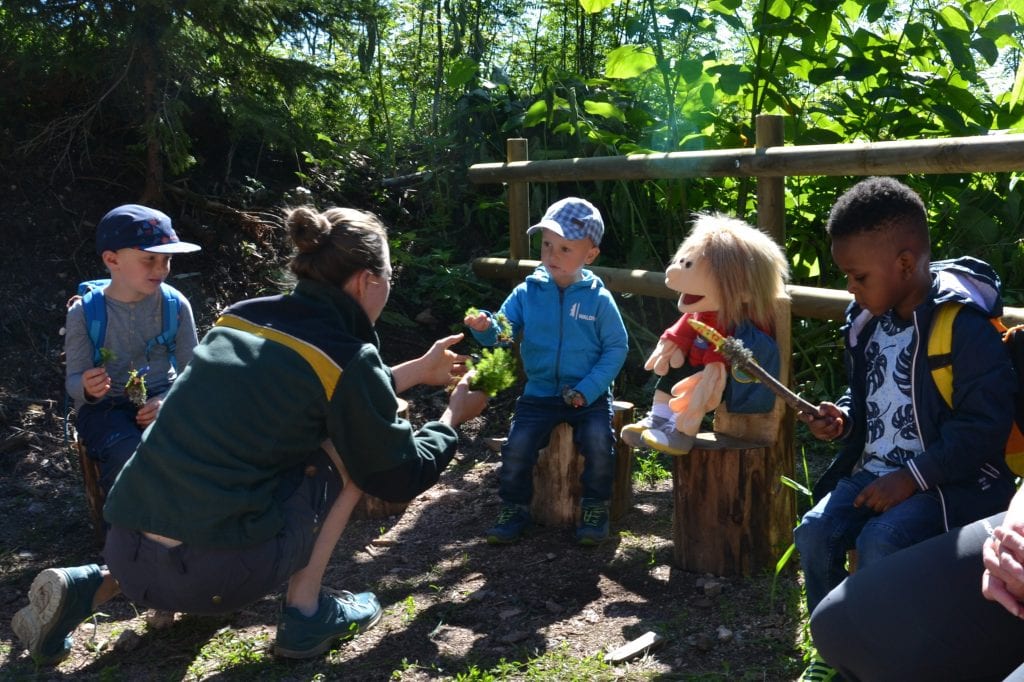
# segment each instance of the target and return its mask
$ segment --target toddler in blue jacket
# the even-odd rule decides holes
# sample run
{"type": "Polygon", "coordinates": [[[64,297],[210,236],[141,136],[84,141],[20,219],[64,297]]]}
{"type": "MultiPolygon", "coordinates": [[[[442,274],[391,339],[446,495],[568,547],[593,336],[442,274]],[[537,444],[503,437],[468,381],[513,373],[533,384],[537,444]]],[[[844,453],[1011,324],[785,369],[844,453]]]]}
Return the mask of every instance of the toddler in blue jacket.
{"type": "Polygon", "coordinates": [[[597,545],[609,535],[609,505],[615,468],[614,436],[610,385],[624,364],[628,348],[627,334],[617,305],[601,279],[585,268],[597,258],[605,224],[599,211],[588,201],[571,196],[552,204],[539,222],[528,229],[528,234],[542,232],[541,265],[512,291],[496,314],[485,311],[465,317],[465,323],[483,346],[494,346],[506,335],[497,320],[503,315],[511,326],[513,338],[520,338],[521,357],[527,380],[522,396],[518,399],[508,438],[502,449],[499,489],[502,505],[496,524],[486,532],[489,544],[508,544],[517,540],[530,523],[529,505],[533,494],[533,468],[553,429],[563,421],[573,427],[573,441],[583,457],[581,520],[575,539],[582,545],[597,545]]]}

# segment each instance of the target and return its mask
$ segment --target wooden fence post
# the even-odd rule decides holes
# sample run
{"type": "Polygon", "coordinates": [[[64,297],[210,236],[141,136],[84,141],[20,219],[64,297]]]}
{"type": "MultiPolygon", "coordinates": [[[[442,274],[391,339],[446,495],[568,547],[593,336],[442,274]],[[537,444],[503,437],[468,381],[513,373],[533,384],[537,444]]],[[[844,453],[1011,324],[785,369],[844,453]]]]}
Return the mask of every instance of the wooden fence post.
{"type": "MultiPolygon", "coordinates": [[[[510,237],[509,248],[510,259],[529,259],[529,240],[526,231],[530,223],[529,212],[529,183],[521,181],[509,181],[507,195],[509,214],[510,237]]],[[[528,140],[524,138],[509,138],[506,143],[508,162],[528,161],[528,140]]]]}

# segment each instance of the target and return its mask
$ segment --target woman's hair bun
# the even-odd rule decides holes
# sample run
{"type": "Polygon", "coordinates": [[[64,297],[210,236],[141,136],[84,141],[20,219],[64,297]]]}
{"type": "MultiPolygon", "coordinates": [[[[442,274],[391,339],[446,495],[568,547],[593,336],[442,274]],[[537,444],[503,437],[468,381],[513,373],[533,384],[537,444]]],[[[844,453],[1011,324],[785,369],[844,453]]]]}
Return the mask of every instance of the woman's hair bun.
{"type": "Polygon", "coordinates": [[[328,220],[322,214],[310,207],[298,207],[289,212],[286,219],[286,226],[292,239],[300,253],[310,253],[318,249],[331,232],[331,226],[328,220]]]}

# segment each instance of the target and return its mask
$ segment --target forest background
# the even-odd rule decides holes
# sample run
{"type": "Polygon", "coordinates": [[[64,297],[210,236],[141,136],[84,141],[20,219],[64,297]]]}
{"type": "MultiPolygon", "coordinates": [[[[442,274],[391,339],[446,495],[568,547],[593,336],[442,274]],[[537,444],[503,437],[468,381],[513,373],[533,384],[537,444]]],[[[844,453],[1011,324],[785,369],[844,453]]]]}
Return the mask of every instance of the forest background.
{"type": "MultiPolygon", "coordinates": [[[[758,114],[782,114],[787,145],[988,135],[1024,131],[1024,0],[812,0],[694,0],[685,4],[652,0],[258,0],[154,0],[99,2],[5,0],[0,9],[0,231],[0,346],[6,349],[0,388],[0,426],[14,429],[42,393],[60,394],[62,305],[78,281],[98,275],[90,240],[95,222],[109,208],[124,201],[156,204],[171,213],[184,238],[204,244],[203,253],[175,260],[176,273],[205,275],[179,281],[196,308],[202,334],[223,304],[279,290],[286,240],[278,228],[283,207],[306,203],[373,210],[389,225],[397,283],[383,321],[398,335],[458,328],[465,307],[500,304],[508,284],[481,281],[468,268],[472,257],[508,254],[508,216],[503,187],[468,183],[468,166],[504,160],[506,138],[527,138],[531,160],[751,147],[758,114]]],[[[534,220],[548,203],[569,193],[588,197],[602,209],[608,225],[599,265],[661,271],[686,233],[693,211],[723,211],[754,222],[755,192],[750,178],[696,178],[679,180],[532,184],[530,198],[534,220]]],[[[992,263],[1003,277],[1007,303],[1024,305],[1024,202],[1019,173],[904,176],[930,207],[935,258],[971,253],[992,263]]],[[[823,228],[830,206],[856,178],[810,176],[786,179],[786,249],[795,283],[844,289],[845,283],[832,265],[823,228]]],[[[835,398],[844,386],[835,322],[794,321],[794,384],[811,400],[835,398]]],[[[641,363],[661,330],[678,315],[670,301],[620,297],[631,339],[631,352],[616,393],[645,407],[651,386],[641,363]]],[[[829,452],[808,441],[797,449],[812,471],[829,452]]]]}

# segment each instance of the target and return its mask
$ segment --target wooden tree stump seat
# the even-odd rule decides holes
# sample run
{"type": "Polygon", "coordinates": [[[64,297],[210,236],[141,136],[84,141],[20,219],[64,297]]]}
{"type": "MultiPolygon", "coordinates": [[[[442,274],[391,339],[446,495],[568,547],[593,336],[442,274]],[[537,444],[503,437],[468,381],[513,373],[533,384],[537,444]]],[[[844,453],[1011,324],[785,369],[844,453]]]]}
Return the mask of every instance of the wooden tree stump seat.
{"type": "MultiPolygon", "coordinates": [[[[558,425],[552,433],[548,446],[540,452],[533,474],[534,494],[531,503],[531,514],[533,521],[541,525],[560,527],[575,527],[579,520],[582,485],[580,481],[584,460],[573,444],[571,427],[564,423],[558,425]]],[[[616,435],[615,453],[616,459],[615,476],[610,507],[610,516],[613,521],[621,518],[632,505],[632,449],[617,437],[623,425],[633,422],[634,404],[624,401],[613,401],[613,431],[616,435]]]]}
{"type": "Polygon", "coordinates": [[[99,484],[100,472],[99,462],[90,457],[84,444],[80,440],[76,440],[76,448],[78,453],[80,469],[82,475],[84,491],[87,505],[98,544],[102,547],[105,542],[106,528],[103,516],[103,508],[105,501],[105,495],[99,484]]]}
{"type": "Polygon", "coordinates": [[[752,441],[712,432],[699,433],[690,454],[673,458],[673,529],[674,563],[683,570],[724,576],[749,575],[773,567],[790,542],[793,522],[790,490],[780,480],[780,472],[786,470],[777,459],[783,451],[763,442],[752,441]]]}
{"type": "MultiPolygon", "coordinates": [[[[793,476],[793,420],[784,402],[777,397],[773,409],[766,413],[745,414],[729,412],[724,403],[715,410],[713,431],[699,434],[690,454],[673,458],[673,526],[674,564],[684,570],[726,576],[747,576],[774,567],[792,540],[792,531],[795,524],[795,500],[792,489],[782,483],[781,476],[793,476]]],[[[788,378],[791,346],[788,325],[781,325],[775,330],[780,352],[780,376],[788,378]]],[[[777,301],[776,319],[789,320],[789,301],[777,301]]]]}

